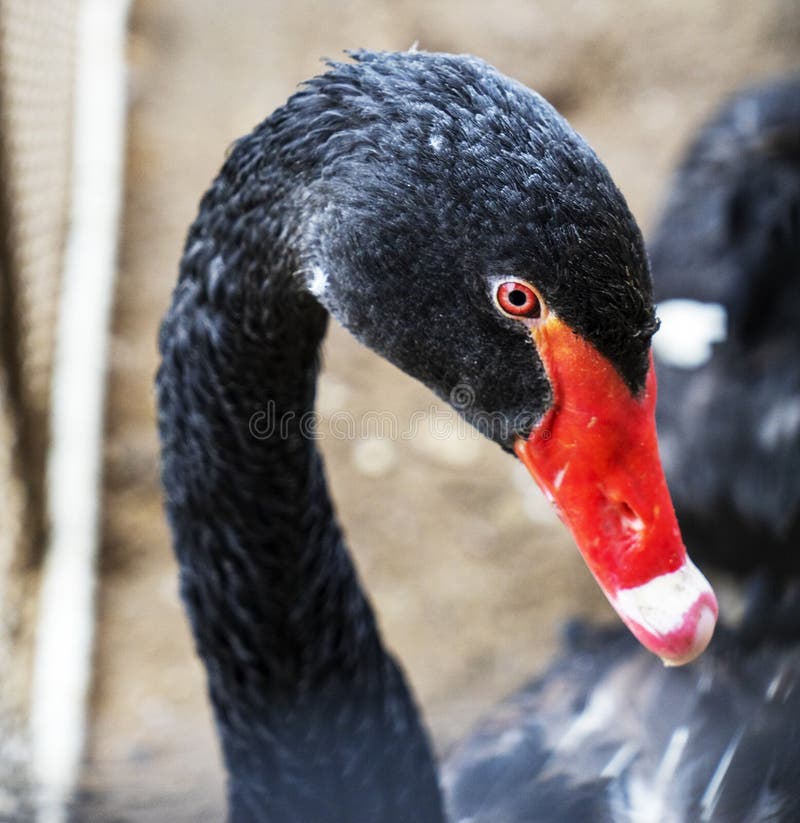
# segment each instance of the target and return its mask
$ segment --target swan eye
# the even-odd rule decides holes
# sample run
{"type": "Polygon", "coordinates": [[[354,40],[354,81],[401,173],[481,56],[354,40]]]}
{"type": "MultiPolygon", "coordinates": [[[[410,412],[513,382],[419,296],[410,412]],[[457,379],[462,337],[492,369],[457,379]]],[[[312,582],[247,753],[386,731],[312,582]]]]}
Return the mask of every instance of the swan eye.
{"type": "Polygon", "coordinates": [[[497,288],[496,295],[497,304],[503,312],[514,317],[533,319],[541,318],[542,306],[541,301],[536,291],[527,284],[516,280],[502,282],[497,288]]]}

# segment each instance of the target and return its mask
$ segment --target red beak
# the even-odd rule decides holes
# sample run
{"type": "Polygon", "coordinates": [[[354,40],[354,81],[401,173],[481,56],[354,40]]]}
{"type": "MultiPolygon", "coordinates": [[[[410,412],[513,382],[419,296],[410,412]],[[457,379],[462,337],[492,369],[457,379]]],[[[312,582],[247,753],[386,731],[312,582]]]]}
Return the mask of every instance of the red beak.
{"type": "Polygon", "coordinates": [[[528,437],[517,441],[514,449],[572,532],[581,553],[609,601],[637,638],[669,665],[680,665],[694,659],[708,646],[716,622],[717,605],[713,590],[686,554],[659,458],[655,425],[656,380],[652,359],[644,392],[635,397],[608,360],[552,314],[531,330],[555,395],[552,407],[528,437]]]}

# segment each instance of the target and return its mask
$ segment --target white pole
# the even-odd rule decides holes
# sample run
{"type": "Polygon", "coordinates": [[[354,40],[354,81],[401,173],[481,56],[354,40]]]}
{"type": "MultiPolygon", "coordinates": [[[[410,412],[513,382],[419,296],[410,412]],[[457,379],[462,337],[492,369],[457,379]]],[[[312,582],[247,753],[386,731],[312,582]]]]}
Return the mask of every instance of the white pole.
{"type": "Polygon", "coordinates": [[[128,0],[80,0],[78,7],[70,226],[65,253],[54,363],[47,484],[50,534],[44,564],[34,663],[31,712],[32,777],[35,785],[38,823],[63,823],[78,781],[85,740],[86,709],[91,677],[95,606],[94,597],[101,480],[103,420],[108,340],[115,271],[124,164],[126,95],[125,90],[125,48],[128,0]]]}

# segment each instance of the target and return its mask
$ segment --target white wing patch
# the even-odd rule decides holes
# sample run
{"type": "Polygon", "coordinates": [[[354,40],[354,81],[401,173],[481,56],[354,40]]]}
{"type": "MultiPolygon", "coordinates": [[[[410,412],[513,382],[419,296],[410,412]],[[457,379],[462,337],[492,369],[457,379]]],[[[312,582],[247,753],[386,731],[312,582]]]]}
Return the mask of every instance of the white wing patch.
{"type": "Polygon", "coordinates": [[[705,303],[684,299],[672,299],[658,304],[658,314],[661,320],[661,326],[653,339],[653,348],[656,355],[660,360],[668,365],[685,369],[696,369],[711,360],[713,343],[725,341],[727,333],[727,314],[725,308],[717,303],[705,303]]]}

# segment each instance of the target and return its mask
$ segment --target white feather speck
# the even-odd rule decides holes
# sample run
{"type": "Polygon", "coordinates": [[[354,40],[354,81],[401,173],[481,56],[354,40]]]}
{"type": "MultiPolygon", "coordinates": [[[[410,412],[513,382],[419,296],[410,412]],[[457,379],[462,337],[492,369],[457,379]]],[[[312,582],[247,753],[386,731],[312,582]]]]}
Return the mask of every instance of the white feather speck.
{"type": "Polygon", "coordinates": [[[325,272],[320,267],[315,267],[312,271],[312,276],[308,286],[310,292],[317,297],[321,297],[326,291],[328,283],[328,278],[325,272]]]}

